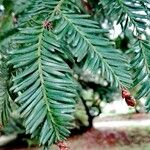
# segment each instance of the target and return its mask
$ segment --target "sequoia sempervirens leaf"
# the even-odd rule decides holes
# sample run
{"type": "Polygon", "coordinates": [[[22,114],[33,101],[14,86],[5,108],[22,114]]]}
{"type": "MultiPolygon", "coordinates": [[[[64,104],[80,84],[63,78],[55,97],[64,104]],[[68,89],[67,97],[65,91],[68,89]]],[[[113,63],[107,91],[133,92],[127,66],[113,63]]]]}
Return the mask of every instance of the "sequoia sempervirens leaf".
{"type": "Polygon", "coordinates": [[[135,101],[134,97],[132,97],[130,92],[128,90],[124,89],[122,89],[122,98],[125,99],[126,102],[128,106],[135,107],[136,105],[136,99],[135,101]]]}
{"type": "MultiPolygon", "coordinates": [[[[89,72],[94,78],[98,76],[103,86],[105,79],[108,83],[108,86],[112,86],[117,88],[122,89],[122,97],[128,106],[136,107],[136,99],[143,97],[148,98],[147,105],[150,112],[150,50],[149,37],[143,31],[148,28],[149,21],[148,17],[150,12],[148,0],[96,0],[42,0],[18,0],[13,3],[14,5],[12,10],[13,13],[10,21],[3,19],[6,23],[11,21],[14,25],[9,29],[5,23],[1,26],[0,41],[0,129],[8,122],[13,110],[11,103],[16,102],[19,115],[26,130],[26,134],[31,134],[31,137],[36,139],[44,149],[42,150],[48,150],[52,144],[56,144],[60,150],[69,150],[70,148],[63,141],[71,134],[70,129],[76,126],[74,124],[76,117],[74,114],[76,106],[77,100],[82,100],[82,82],[80,86],[79,83],[81,78],[78,72],[82,71],[89,72]],[[118,42],[109,39],[109,30],[114,21],[122,27],[121,39],[127,36],[128,39],[132,38],[126,45],[129,50],[124,51],[121,45],[119,50],[116,47],[118,42]],[[127,89],[136,89],[136,94],[135,99],[127,89]],[[104,20],[108,26],[108,30],[103,28],[104,20]],[[133,33],[133,36],[127,34],[129,31],[133,33]],[[144,35],[144,38],[139,38],[141,34],[144,35]],[[99,2],[99,7],[94,4],[99,2]],[[7,57],[2,57],[3,52],[7,57]],[[6,48],[1,45],[8,45],[6,48]],[[79,66],[79,71],[75,68],[79,66]],[[7,44],[1,44],[2,41],[7,44]],[[133,27],[134,29],[128,28],[133,27]]],[[[95,96],[97,92],[92,87],[95,96]]],[[[83,104],[86,110],[86,105],[83,104]]]]}
{"type": "Polygon", "coordinates": [[[26,133],[30,133],[34,137],[38,137],[39,143],[44,146],[45,149],[49,148],[52,144],[64,140],[68,137],[70,133],[69,128],[73,125],[71,124],[74,119],[73,113],[75,108],[77,93],[77,83],[75,82],[70,68],[63,58],[59,54],[58,56],[58,51],[61,51],[60,44],[56,39],[53,33],[49,29],[51,23],[46,21],[41,24],[42,25],[29,27],[20,30],[20,33],[15,37],[23,41],[28,41],[28,46],[25,42],[21,45],[19,44],[20,48],[13,50],[11,54],[11,60],[7,63],[13,64],[14,68],[17,68],[21,70],[19,73],[17,72],[13,79],[13,87],[10,89],[16,93],[20,93],[15,101],[21,105],[18,110],[20,114],[24,121],[24,125],[26,129],[26,133]]]}

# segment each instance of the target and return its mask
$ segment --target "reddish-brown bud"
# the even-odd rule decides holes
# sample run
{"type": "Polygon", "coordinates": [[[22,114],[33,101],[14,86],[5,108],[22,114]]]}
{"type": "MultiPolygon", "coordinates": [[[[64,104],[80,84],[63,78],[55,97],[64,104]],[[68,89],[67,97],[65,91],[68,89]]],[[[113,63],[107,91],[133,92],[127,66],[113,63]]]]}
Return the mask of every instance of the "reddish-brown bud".
{"type": "Polygon", "coordinates": [[[69,150],[69,148],[67,144],[63,142],[58,142],[56,145],[58,146],[60,150],[69,150]]]}
{"type": "Polygon", "coordinates": [[[92,12],[92,7],[88,1],[84,0],[82,0],[82,5],[83,3],[84,8],[87,12],[91,14],[92,12]]]}
{"type": "Polygon", "coordinates": [[[45,20],[43,24],[44,28],[48,30],[53,28],[52,23],[47,20],[45,20]]]}
{"type": "Polygon", "coordinates": [[[126,102],[128,106],[135,107],[136,106],[136,102],[135,99],[131,98],[132,99],[125,99],[126,102]]]}
{"type": "Polygon", "coordinates": [[[135,107],[136,105],[136,100],[131,96],[130,92],[125,89],[123,89],[122,92],[122,98],[124,98],[128,106],[135,107]]]}
{"type": "Polygon", "coordinates": [[[126,98],[124,99],[129,98],[127,99],[131,98],[131,96],[130,92],[124,89],[122,91],[122,98],[126,98]]]}

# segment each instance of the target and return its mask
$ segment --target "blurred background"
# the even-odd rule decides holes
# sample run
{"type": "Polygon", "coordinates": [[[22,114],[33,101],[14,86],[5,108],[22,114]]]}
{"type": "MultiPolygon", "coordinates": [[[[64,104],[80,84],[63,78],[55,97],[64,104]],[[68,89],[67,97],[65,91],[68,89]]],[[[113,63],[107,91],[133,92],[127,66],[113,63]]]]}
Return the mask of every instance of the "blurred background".
{"type": "MultiPolygon", "coordinates": [[[[87,71],[83,72],[79,65],[74,67],[75,72],[74,77],[81,83],[82,87],[82,96],[78,103],[76,107],[75,118],[71,132],[72,133],[70,137],[66,142],[67,142],[71,150],[138,150],[150,150],[150,115],[147,111],[145,107],[146,98],[143,98],[137,101],[137,107],[129,107],[121,96],[121,91],[110,85],[110,83],[101,77],[101,71],[94,75],[87,71]]],[[[25,135],[25,130],[22,124],[22,120],[15,110],[11,115],[8,124],[4,127],[0,129],[0,150],[38,150],[39,148],[36,140],[30,139],[30,135],[25,135]]],[[[117,48],[121,49],[124,52],[126,52],[133,41],[131,40],[133,36],[133,28],[131,27],[122,34],[121,25],[117,25],[117,21],[112,20],[108,23],[107,16],[95,14],[94,18],[102,22],[101,26],[110,30],[109,35],[108,35],[111,40],[115,41],[117,48]]],[[[5,32],[5,31],[12,30],[12,32],[15,32],[16,20],[17,22],[15,15],[21,13],[25,8],[27,4],[23,1],[18,1],[19,4],[13,5],[13,0],[6,0],[2,3],[0,3],[0,37],[2,38],[5,32]],[[14,14],[14,9],[16,11],[14,14]]],[[[8,49],[8,45],[6,45],[7,39],[1,42],[0,49],[8,49]]],[[[108,10],[100,10],[101,14],[108,10]]],[[[131,93],[136,93],[135,88],[131,93]]],[[[90,11],[90,9],[86,9],[82,8],[86,11],[90,11]]],[[[52,149],[56,150],[55,145],[52,149]]],[[[147,33],[149,34],[149,29],[147,29],[147,33]]]]}

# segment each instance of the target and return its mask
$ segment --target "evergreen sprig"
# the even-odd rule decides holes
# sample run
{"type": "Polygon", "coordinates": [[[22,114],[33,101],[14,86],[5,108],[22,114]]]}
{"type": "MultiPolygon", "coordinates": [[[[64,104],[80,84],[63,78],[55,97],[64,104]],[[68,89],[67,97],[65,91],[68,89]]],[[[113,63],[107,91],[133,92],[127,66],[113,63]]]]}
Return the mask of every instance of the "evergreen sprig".
{"type": "MultiPolygon", "coordinates": [[[[0,112],[1,117],[4,122],[9,118],[10,110],[10,98],[9,93],[16,95],[15,102],[18,106],[18,111],[22,118],[26,129],[26,133],[30,133],[32,137],[36,137],[39,141],[40,145],[43,145],[44,149],[48,149],[53,144],[66,139],[70,133],[69,129],[72,125],[76,102],[79,96],[80,87],[74,77],[74,71],[72,66],[69,62],[70,60],[73,65],[80,65],[83,70],[88,70],[94,74],[100,70],[102,78],[104,78],[117,88],[129,88],[132,86],[137,88],[137,98],[140,98],[144,96],[150,97],[149,75],[150,57],[150,47],[148,42],[139,38],[143,30],[144,30],[148,27],[147,25],[149,13],[149,1],[133,0],[134,1],[124,0],[111,0],[113,1],[103,0],[100,1],[100,6],[111,10],[107,13],[115,20],[122,25],[123,31],[130,26],[133,25],[136,30],[136,35],[134,34],[136,42],[133,44],[128,57],[122,52],[115,48],[115,44],[107,38],[108,31],[101,28],[99,23],[94,20],[93,15],[92,16],[88,14],[79,7],[76,0],[26,0],[17,0],[14,7],[16,13],[18,18],[16,27],[18,33],[11,33],[13,37],[9,52],[9,59],[7,63],[4,60],[0,65],[0,101],[1,105],[0,112]],[[7,82],[12,79],[14,85],[10,88],[7,82]],[[6,71],[13,66],[13,68],[7,77],[6,71]],[[22,7],[20,7],[24,2],[28,2],[22,7]],[[132,59],[131,64],[128,62],[132,59]],[[131,69],[133,72],[129,73],[131,69]],[[138,13],[142,11],[143,13],[138,13]]],[[[150,101],[147,101],[147,106],[150,107],[150,101]]],[[[9,38],[9,29],[6,38],[9,38]]],[[[6,35],[2,34],[3,39],[6,35]]]]}

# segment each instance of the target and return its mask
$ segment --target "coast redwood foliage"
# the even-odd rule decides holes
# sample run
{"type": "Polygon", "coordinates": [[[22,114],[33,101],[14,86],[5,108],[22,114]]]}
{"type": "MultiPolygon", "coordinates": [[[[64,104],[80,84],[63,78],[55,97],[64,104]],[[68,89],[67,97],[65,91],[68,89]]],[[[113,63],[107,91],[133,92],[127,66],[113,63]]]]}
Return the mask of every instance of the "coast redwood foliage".
{"type": "Polygon", "coordinates": [[[0,117],[1,125],[6,125],[12,113],[17,110],[17,112],[23,120],[23,124],[27,134],[31,134],[31,138],[36,138],[41,146],[46,150],[53,144],[57,144],[62,149],[69,149],[62,142],[70,135],[70,131],[74,117],[75,106],[81,99],[81,92],[82,88],[81,84],[76,76],[76,67],[80,68],[82,72],[87,71],[94,75],[99,72],[101,77],[105,79],[111,85],[123,91],[122,96],[126,101],[129,106],[136,106],[136,101],[143,97],[147,98],[146,106],[149,111],[150,107],[150,48],[148,31],[150,23],[150,0],[14,0],[1,0],[0,2],[3,9],[0,11],[0,117]],[[115,39],[110,39],[110,29],[113,30],[114,23],[120,25],[121,31],[119,37],[124,40],[128,36],[128,41],[125,46],[125,42],[118,44],[115,39]],[[131,95],[129,91],[133,91],[135,100],[131,95]]]}

